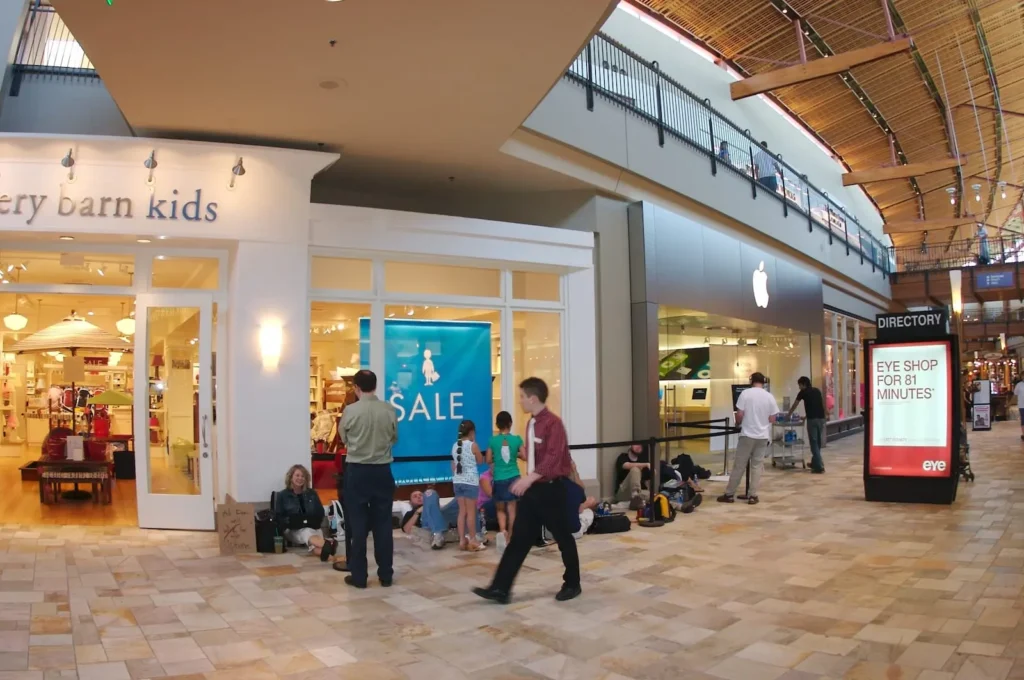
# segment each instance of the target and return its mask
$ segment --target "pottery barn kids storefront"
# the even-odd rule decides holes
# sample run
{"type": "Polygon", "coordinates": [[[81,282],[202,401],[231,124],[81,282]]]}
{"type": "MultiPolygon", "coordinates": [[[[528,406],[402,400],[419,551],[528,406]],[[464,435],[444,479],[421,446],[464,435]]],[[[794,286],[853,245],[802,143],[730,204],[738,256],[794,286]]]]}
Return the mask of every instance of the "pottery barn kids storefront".
{"type": "MultiPolygon", "coordinates": [[[[310,466],[312,452],[328,456],[340,446],[335,425],[352,396],[351,377],[362,366],[378,372],[381,396],[395,405],[400,419],[395,474],[400,483],[423,483],[451,475],[446,461],[461,418],[473,419],[480,439],[490,434],[496,412],[507,409],[523,431],[515,387],[522,378],[537,374],[552,386],[551,408],[563,416],[573,443],[596,440],[595,315],[592,234],[531,226],[309,203],[310,181],[336,157],[321,153],[160,140],[1,136],[0,146],[0,339],[4,425],[0,448],[0,493],[5,517],[12,521],[128,525],[157,528],[213,529],[215,504],[229,494],[238,501],[265,502],[295,462],[310,466]],[[82,455],[74,438],[69,461],[63,437],[82,435],[82,455]],[[61,483],[77,473],[81,484],[61,483]]],[[[575,455],[582,477],[597,477],[593,452],[575,455]]]]}

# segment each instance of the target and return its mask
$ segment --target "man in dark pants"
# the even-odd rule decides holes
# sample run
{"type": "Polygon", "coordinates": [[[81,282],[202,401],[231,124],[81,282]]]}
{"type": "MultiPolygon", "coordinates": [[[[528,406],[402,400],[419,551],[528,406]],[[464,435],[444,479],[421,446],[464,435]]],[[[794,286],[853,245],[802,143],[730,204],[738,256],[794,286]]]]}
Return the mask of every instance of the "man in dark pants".
{"type": "Polygon", "coordinates": [[[568,500],[566,483],[572,472],[572,460],[569,452],[566,432],[562,420],[545,407],[549,389],[542,379],[531,377],[520,383],[520,406],[532,416],[527,429],[527,448],[528,474],[513,484],[510,491],[521,497],[510,543],[502,557],[492,582],[488,588],[475,588],[473,592],[482,598],[504,604],[509,602],[513,582],[543,526],[547,527],[557,542],[565,568],[562,587],[556,596],[557,601],[571,600],[581,594],[579,562],[575,540],[570,529],[566,509],[568,500]]]}
{"type": "Polygon", "coordinates": [[[803,376],[798,379],[799,392],[787,415],[791,416],[799,403],[803,401],[805,410],[806,426],[812,456],[811,469],[813,473],[822,474],[825,470],[821,449],[825,439],[826,417],[824,402],[821,392],[818,388],[812,387],[810,378],[803,376]]]}
{"type": "Polygon", "coordinates": [[[348,555],[347,564],[350,574],[345,577],[345,583],[356,588],[366,588],[368,579],[367,536],[372,532],[374,541],[374,553],[379,581],[383,587],[391,587],[393,576],[393,542],[391,513],[395,484],[391,471],[392,447],[397,441],[397,417],[394,407],[376,396],[377,378],[373,372],[361,369],[354,377],[355,390],[359,400],[345,409],[339,427],[347,452],[344,479],[344,508],[348,530],[346,536],[348,555]]]}

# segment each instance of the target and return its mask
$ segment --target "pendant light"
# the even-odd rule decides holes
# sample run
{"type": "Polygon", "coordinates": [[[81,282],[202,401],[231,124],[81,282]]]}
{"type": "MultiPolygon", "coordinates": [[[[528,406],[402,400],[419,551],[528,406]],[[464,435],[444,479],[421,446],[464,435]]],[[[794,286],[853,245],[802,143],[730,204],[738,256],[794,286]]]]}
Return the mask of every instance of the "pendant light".
{"type": "Polygon", "coordinates": [[[122,318],[115,323],[116,330],[123,335],[128,336],[135,334],[136,324],[135,319],[128,316],[124,316],[124,303],[121,303],[122,309],[122,318]]]}
{"type": "MultiPolygon", "coordinates": [[[[18,313],[18,307],[19,297],[16,293],[15,298],[15,309],[13,313],[4,317],[3,321],[5,326],[10,330],[15,332],[23,330],[28,325],[28,319],[24,316],[18,313]]],[[[20,270],[18,270],[18,281],[20,282],[20,270]]]]}
{"type": "Polygon", "coordinates": [[[15,303],[15,309],[14,313],[5,316],[3,320],[5,326],[12,331],[21,331],[28,325],[28,319],[24,316],[18,313],[18,297],[16,294],[15,303]]]}

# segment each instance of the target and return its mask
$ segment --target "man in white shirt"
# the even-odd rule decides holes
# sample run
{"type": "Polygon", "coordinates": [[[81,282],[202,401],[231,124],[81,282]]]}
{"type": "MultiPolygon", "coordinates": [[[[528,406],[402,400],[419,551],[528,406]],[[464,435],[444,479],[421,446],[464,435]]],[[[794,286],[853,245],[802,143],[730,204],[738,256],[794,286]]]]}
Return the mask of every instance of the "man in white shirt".
{"type": "Polygon", "coordinates": [[[771,438],[771,426],[780,410],[774,397],[764,389],[765,377],[759,371],[751,375],[751,387],[742,392],[737,401],[736,424],[742,428],[730,477],[725,493],[716,500],[725,503],[735,503],[735,494],[748,463],[750,463],[750,471],[748,503],[752,505],[759,503],[757,492],[763,468],[763,459],[771,438]]]}
{"type": "Polygon", "coordinates": [[[772,192],[778,192],[778,187],[777,172],[780,166],[778,162],[768,149],[767,142],[762,140],[760,147],[756,151],[754,155],[753,162],[755,166],[757,181],[768,190],[772,192]]]}
{"type": "Polygon", "coordinates": [[[1024,441],[1024,380],[1018,381],[1014,387],[1013,392],[1016,398],[1020,416],[1021,428],[1022,433],[1021,436],[1021,440],[1024,441]]]}

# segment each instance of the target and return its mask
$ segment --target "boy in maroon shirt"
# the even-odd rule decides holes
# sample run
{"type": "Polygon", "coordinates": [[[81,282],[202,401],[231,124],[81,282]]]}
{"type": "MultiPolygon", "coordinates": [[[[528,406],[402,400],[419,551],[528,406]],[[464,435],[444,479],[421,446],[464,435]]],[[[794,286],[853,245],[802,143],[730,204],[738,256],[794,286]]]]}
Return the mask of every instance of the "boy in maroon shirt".
{"type": "Polygon", "coordinates": [[[510,543],[502,557],[491,585],[487,588],[475,588],[473,592],[482,598],[504,604],[509,603],[512,584],[542,527],[547,527],[557,542],[565,568],[562,587],[556,596],[557,601],[571,600],[581,594],[579,562],[575,540],[571,533],[565,508],[567,503],[567,484],[572,472],[572,460],[569,452],[566,432],[562,420],[545,407],[549,389],[543,380],[532,376],[520,384],[520,404],[522,409],[533,416],[528,424],[526,441],[528,474],[513,484],[511,492],[521,497],[510,543]]]}

